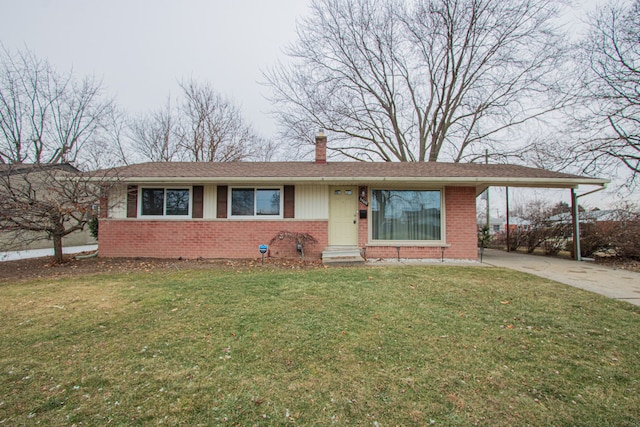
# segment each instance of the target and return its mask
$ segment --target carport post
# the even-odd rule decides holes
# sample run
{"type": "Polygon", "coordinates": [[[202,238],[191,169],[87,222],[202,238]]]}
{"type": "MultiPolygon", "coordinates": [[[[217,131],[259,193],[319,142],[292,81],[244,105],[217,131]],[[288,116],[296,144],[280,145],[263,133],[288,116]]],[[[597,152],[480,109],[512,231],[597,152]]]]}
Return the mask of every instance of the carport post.
{"type": "Polygon", "coordinates": [[[581,197],[592,194],[599,191],[606,189],[606,183],[601,185],[601,187],[596,189],[580,195],[576,195],[575,189],[571,189],[572,209],[572,215],[574,230],[574,253],[576,254],[575,258],[578,262],[582,260],[581,255],[580,239],[579,220],[579,208],[578,201],[579,197],[581,197]],[[576,234],[579,238],[575,239],[576,234]]]}
{"type": "Polygon", "coordinates": [[[509,207],[509,186],[505,187],[506,191],[506,242],[507,246],[506,251],[510,253],[510,226],[509,207]]]}
{"type": "Polygon", "coordinates": [[[578,198],[574,189],[572,187],[571,192],[572,213],[573,237],[573,241],[574,259],[577,261],[581,261],[580,231],[579,224],[579,211],[578,198]]]}

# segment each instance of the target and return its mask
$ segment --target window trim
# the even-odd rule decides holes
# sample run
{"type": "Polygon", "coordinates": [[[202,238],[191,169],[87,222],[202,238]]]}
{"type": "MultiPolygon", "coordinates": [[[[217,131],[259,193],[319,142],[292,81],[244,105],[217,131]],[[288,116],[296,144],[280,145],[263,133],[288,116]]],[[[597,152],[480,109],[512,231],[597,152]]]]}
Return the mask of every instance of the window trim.
{"type": "Polygon", "coordinates": [[[445,187],[427,188],[403,187],[386,187],[382,188],[376,187],[369,187],[367,196],[368,200],[372,201],[369,205],[368,210],[368,246],[429,246],[440,247],[446,245],[446,218],[445,187]],[[440,228],[441,234],[439,240],[389,240],[373,239],[373,192],[377,190],[380,191],[438,191],[440,194],[440,228]]]}
{"type": "Polygon", "coordinates": [[[284,186],[280,185],[267,186],[228,186],[227,203],[227,218],[239,220],[263,220],[284,219],[284,186]],[[278,190],[280,195],[279,204],[279,215],[257,215],[255,211],[257,207],[257,190],[278,190]],[[233,190],[254,190],[254,215],[233,215],[232,212],[233,190]]]}
{"type": "Polygon", "coordinates": [[[141,186],[138,187],[138,218],[147,219],[191,219],[193,214],[193,185],[167,186],[141,186]],[[185,215],[167,215],[166,212],[167,208],[166,201],[166,196],[167,190],[185,190],[185,189],[189,191],[188,213],[185,215]],[[163,215],[144,215],[142,207],[143,199],[143,192],[147,189],[163,189],[163,215]]]}

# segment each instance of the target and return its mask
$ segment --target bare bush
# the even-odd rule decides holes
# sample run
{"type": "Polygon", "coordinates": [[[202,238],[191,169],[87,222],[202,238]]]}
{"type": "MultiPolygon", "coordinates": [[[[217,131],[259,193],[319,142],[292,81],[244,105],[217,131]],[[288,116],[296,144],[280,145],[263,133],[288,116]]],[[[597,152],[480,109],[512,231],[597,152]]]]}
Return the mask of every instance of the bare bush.
{"type": "Polygon", "coordinates": [[[640,260],[640,212],[627,205],[627,209],[617,209],[608,225],[608,229],[600,231],[609,236],[609,245],[616,257],[630,259],[640,260]]]}
{"type": "Polygon", "coordinates": [[[306,245],[313,245],[318,243],[317,239],[308,233],[295,232],[287,231],[280,231],[270,240],[269,245],[273,245],[283,241],[294,242],[296,251],[299,253],[301,258],[304,259],[304,253],[306,245]]]}
{"type": "Polygon", "coordinates": [[[573,232],[571,223],[558,222],[560,223],[553,223],[549,224],[545,227],[542,227],[543,233],[543,237],[541,245],[545,255],[557,255],[560,251],[565,249],[572,240],[572,234],[573,232]]]}
{"type": "MultiPolygon", "coordinates": [[[[611,238],[615,233],[615,229],[617,226],[611,223],[600,224],[590,221],[590,222],[580,224],[580,232],[581,236],[580,241],[580,252],[582,257],[590,257],[600,252],[604,252],[609,253],[612,247],[611,242],[611,238]]],[[[574,250],[572,246],[571,251],[572,256],[574,256],[574,250]]]]}

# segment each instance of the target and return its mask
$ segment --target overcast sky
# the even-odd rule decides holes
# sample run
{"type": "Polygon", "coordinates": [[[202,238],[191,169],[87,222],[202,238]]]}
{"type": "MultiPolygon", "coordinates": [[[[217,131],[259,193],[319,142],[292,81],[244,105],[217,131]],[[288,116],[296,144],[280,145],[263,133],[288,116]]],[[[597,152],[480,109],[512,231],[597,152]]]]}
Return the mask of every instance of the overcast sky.
{"type": "MultiPolygon", "coordinates": [[[[169,94],[179,95],[178,80],[194,77],[198,81],[211,83],[215,90],[229,97],[242,108],[245,118],[265,137],[274,136],[277,127],[268,114],[270,106],[264,97],[269,91],[260,85],[263,70],[287,59],[283,52],[284,48],[295,39],[295,22],[305,16],[311,0],[9,0],[0,0],[0,15],[4,18],[0,30],[0,42],[11,51],[29,49],[39,58],[46,58],[59,72],[72,68],[78,77],[92,74],[102,80],[107,95],[115,97],[120,107],[133,114],[147,112],[161,107],[169,94]]],[[[574,35],[585,31],[580,22],[586,11],[593,10],[598,0],[575,0],[574,13],[565,18],[574,35]]]]}
{"type": "Polygon", "coordinates": [[[275,125],[267,114],[270,104],[263,98],[268,89],[260,85],[261,71],[275,64],[278,59],[285,59],[282,51],[287,44],[294,40],[296,19],[306,13],[310,0],[180,0],[0,0],[0,15],[4,16],[0,30],[0,42],[9,50],[28,48],[40,58],[46,58],[59,72],[72,68],[79,78],[90,73],[102,80],[108,95],[116,97],[118,104],[131,113],[145,112],[161,107],[169,94],[179,95],[177,82],[185,77],[210,82],[215,90],[230,97],[241,106],[246,118],[265,137],[275,132],[275,125]]]}
{"type": "MultiPolygon", "coordinates": [[[[287,61],[282,49],[295,40],[295,22],[306,14],[310,0],[36,0],[0,0],[0,13],[3,17],[0,33],[0,42],[11,51],[29,49],[40,58],[46,58],[59,72],[72,68],[79,78],[90,73],[101,79],[108,95],[114,96],[121,107],[132,114],[150,111],[161,107],[170,93],[173,97],[179,94],[177,81],[191,77],[211,83],[215,90],[233,99],[242,109],[248,122],[253,124],[258,132],[268,138],[276,132],[275,122],[267,115],[270,107],[264,96],[269,91],[258,83],[262,80],[261,72],[279,61],[287,61]]],[[[576,6],[577,13],[593,7],[595,0],[578,0],[576,6]]]]}

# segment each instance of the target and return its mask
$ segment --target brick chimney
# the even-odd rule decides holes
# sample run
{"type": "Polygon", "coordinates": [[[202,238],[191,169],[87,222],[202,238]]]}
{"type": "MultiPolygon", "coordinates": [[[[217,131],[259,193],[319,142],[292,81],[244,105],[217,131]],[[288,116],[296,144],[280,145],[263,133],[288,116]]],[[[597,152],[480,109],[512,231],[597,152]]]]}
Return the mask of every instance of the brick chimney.
{"type": "Polygon", "coordinates": [[[327,164],[326,156],[327,142],[327,138],[324,134],[321,129],[315,139],[315,164],[327,164]]]}

